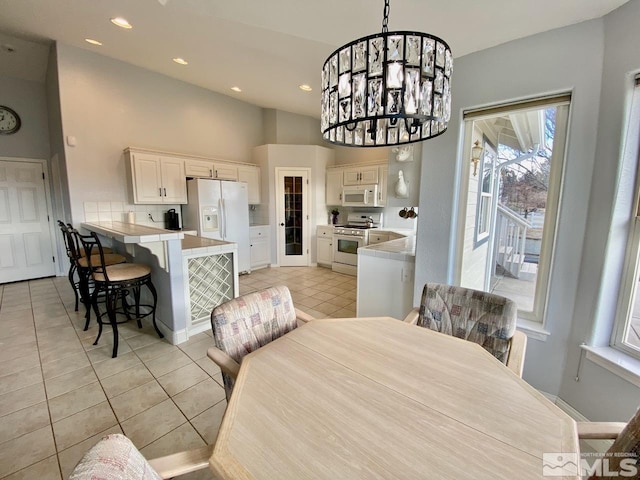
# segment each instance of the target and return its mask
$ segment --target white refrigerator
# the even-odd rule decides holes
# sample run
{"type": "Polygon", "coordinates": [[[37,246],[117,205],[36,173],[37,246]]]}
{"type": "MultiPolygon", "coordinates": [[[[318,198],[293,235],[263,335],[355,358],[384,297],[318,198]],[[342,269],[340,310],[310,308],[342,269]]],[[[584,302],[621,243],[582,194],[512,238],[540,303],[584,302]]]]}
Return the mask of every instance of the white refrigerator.
{"type": "Polygon", "coordinates": [[[183,230],[196,230],[198,236],[237,243],[238,253],[238,266],[239,272],[250,272],[250,254],[248,198],[247,184],[243,182],[237,182],[198,178],[187,180],[188,204],[182,206],[183,224],[183,230]]]}

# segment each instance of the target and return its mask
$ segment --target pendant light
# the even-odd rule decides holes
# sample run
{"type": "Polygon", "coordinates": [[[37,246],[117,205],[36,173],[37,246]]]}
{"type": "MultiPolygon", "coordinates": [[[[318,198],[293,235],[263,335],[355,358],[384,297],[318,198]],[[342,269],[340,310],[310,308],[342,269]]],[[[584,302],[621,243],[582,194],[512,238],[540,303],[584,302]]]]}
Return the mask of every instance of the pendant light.
{"type": "Polygon", "coordinates": [[[388,32],[389,0],[385,0],[382,32],[355,40],[334,51],[325,62],[322,70],[321,127],[323,138],[327,141],[339,145],[359,147],[395,146],[424,140],[440,135],[446,130],[451,112],[451,78],[453,62],[450,48],[445,41],[433,35],[408,31],[388,32]]]}

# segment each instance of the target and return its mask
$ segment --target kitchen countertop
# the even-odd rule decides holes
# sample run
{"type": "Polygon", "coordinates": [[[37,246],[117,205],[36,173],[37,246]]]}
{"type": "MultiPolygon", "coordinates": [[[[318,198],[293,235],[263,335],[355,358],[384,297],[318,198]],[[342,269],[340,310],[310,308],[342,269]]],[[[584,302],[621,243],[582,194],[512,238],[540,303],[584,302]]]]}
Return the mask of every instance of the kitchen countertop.
{"type": "Polygon", "coordinates": [[[114,221],[109,222],[92,222],[82,223],[81,226],[87,230],[92,231],[122,243],[143,243],[163,241],[183,239],[185,235],[180,231],[168,230],[136,224],[114,221]]]}
{"type": "MultiPolygon", "coordinates": [[[[358,255],[361,255],[377,257],[406,261],[413,261],[415,258],[415,235],[411,235],[406,237],[366,246],[358,248],[358,255]]],[[[381,231],[386,231],[385,229],[381,229],[381,231]]],[[[391,231],[398,231],[396,230],[388,230],[391,231]]]]}
{"type": "Polygon", "coordinates": [[[206,253],[215,254],[234,252],[237,251],[237,243],[201,237],[186,234],[182,242],[182,249],[183,255],[198,255],[206,253]]]}

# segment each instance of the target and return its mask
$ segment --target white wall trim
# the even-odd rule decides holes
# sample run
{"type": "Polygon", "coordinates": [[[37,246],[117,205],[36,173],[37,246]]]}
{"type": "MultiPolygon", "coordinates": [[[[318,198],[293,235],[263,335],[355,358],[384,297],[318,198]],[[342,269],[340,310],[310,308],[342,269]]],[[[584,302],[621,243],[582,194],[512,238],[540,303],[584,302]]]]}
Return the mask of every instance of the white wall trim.
{"type": "Polygon", "coordinates": [[[189,333],[186,328],[178,331],[172,330],[160,320],[156,319],[157,326],[164,335],[166,340],[170,342],[173,346],[187,341],[189,337],[189,333]]]}
{"type": "Polygon", "coordinates": [[[636,359],[625,353],[608,346],[602,347],[597,347],[585,345],[581,345],[581,348],[586,351],[586,359],[587,359],[638,387],[640,387],[640,360],[636,359]]]}

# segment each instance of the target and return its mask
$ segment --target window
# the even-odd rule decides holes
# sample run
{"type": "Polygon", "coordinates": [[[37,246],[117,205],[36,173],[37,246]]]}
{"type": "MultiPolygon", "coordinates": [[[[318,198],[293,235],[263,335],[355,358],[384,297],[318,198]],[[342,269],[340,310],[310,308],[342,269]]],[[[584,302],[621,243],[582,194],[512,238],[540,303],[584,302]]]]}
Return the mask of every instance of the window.
{"type": "Polygon", "coordinates": [[[615,209],[623,209],[629,232],[618,306],[616,314],[616,322],[611,342],[613,346],[632,355],[640,357],[640,212],[640,178],[638,166],[638,145],[640,141],[640,77],[637,77],[632,99],[626,138],[623,146],[622,171],[626,173],[620,177],[615,209]]]}
{"type": "Polygon", "coordinates": [[[495,147],[484,137],[483,140],[483,154],[479,172],[480,177],[479,181],[476,222],[476,231],[475,242],[477,246],[487,241],[489,237],[491,214],[491,210],[493,203],[493,181],[497,155],[495,147]]]}

